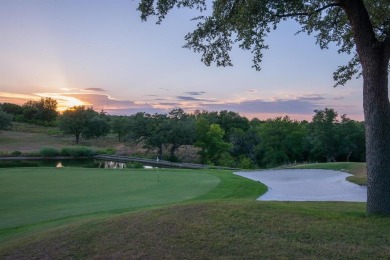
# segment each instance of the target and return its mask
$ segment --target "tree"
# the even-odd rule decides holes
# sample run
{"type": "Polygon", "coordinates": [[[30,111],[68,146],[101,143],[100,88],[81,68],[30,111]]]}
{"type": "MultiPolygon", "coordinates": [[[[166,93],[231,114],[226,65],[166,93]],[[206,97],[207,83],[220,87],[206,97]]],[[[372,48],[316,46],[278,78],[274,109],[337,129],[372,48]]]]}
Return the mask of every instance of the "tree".
{"type": "MultiPolygon", "coordinates": [[[[196,29],[185,37],[187,42],[185,47],[191,48],[196,52],[202,53],[202,60],[207,66],[214,62],[219,66],[228,66],[232,64],[229,54],[235,42],[239,42],[240,47],[253,53],[254,67],[259,71],[262,58],[262,50],[268,48],[264,41],[270,31],[277,28],[278,24],[289,19],[293,19],[302,25],[302,31],[309,33],[317,32],[316,39],[321,48],[327,48],[332,42],[339,46],[339,51],[354,55],[347,65],[341,67],[333,74],[337,85],[342,85],[359,72],[363,77],[363,102],[366,132],[366,154],[368,178],[368,190],[367,213],[390,215],[390,142],[390,108],[388,93],[388,77],[390,53],[390,5],[388,0],[330,0],[324,1],[314,0],[298,1],[254,0],[245,1],[241,0],[214,0],[211,15],[197,17],[199,21],[196,29]]],[[[170,10],[175,7],[186,7],[193,8],[203,11],[206,7],[206,1],[200,0],[141,0],[138,9],[141,13],[142,21],[153,15],[158,16],[158,22],[162,21],[170,10]]]]}
{"type": "Polygon", "coordinates": [[[119,141],[124,141],[125,138],[129,130],[130,124],[130,118],[126,116],[116,116],[112,118],[111,127],[114,134],[117,134],[118,140],[119,141]]]}
{"type": "Polygon", "coordinates": [[[82,136],[87,139],[94,138],[98,138],[104,136],[105,136],[109,133],[111,129],[110,125],[107,121],[104,116],[99,115],[99,116],[96,115],[89,119],[82,132],[82,136]]]}
{"type": "Polygon", "coordinates": [[[364,123],[349,119],[346,115],[341,115],[341,121],[338,127],[338,130],[341,141],[341,145],[340,150],[341,154],[346,161],[365,161],[365,134],[364,123]]]}
{"type": "Polygon", "coordinates": [[[169,130],[168,120],[168,116],[165,114],[159,114],[157,113],[152,116],[151,116],[147,122],[148,124],[147,128],[145,128],[147,135],[145,141],[145,146],[153,149],[157,148],[158,152],[158,156],[161,160],[163,157],[163,150],[164,146],[167,142],[167,133],[169,130]]]}
{"type": "Polygon", "coordinates": [[[49,98],[41,98],[41,100],[39,101],[29,101],[25,103],[22,107],[24,120],[28,122],[36,123],[37,124],[52,124],[56,119],[58,115],[57,108],[57,102],[55,99],[49,98]]]}
{"type": "Polygon", "coordinates": [[[201,111],[203,112],[196,111],[195,114],[197,118],[203,117],[211,124],[218,124],[225,131],[224,140],[229,141],[231,133],[237,129],[241,129],[246,132],[250,127],[249,120],[245,117],[240,116],[238,113],[231,111],[223,110],[219,112],[215,111],[210,112],[208,111],[201,111]]]}
{"type": "Polygon", "coordinates": [[[85,108],[85,106],[75,106],[71,108],[64,111],[60,118],[59,123],[59,128],[65,133],[74,135],[76,139],[76,144],[78,144],[80,136],[87,131],[88,125],[93,117],[100,115],[91,108],[85,108]]]}
{"type": "Polygon", "coordinates": [[[225,131],[217,124],[209,124],[205,118],[199,118],[196,123],[196,134],[197,138],[194,146],[201,148],[199,154],[201,158],[201,162],[209,164],[210,163],[218,165],[222,160],[223,155],[227,156],[229,151],[232,146],[228,143],[224,141],[225,131]]]}
{"type": "Polygon", "coordinates": [[[311,135],[310,139],[312,147],[311,153],[315,156],[321,158],[321,157],[326,158],[326,162],[335,162],[337,156],[340,149],[341,144],[337,126],[338,122],[337,118],[338,114],[332,109],[325,108],[324,110],[314,110],[315,114],[312,121],[311,126],[311,135]]]}
{"type": "Polygon", "coordinates": [[[274,119],[270,119],[259,126],[258,134],[261,141],[257,148],[260,153],[260,161],[263,166],[272,167],[286,163],[296,161],[302,161],[304,160],[303,156],[304,154],[306,130],[304,126],[297,121],[291,120],[287,115],[284,118],[278,117],[274,119]]]}
{"type": "Polygon", "coordinates": [[[169,112],[169,118],[167,122],[167,128],[165,140],[166,140],[166,144],[170,145],[170,160],[175,162],[176,158],[175,153],[178,148],[184,145],[191,145],[194,143],[196,135],[195,126],[195,118],[188,115],[183,110],[179,108],[180,109],[174,109],[169,112]]]}
{"type": "Polygon", "coordinates": [[[256,161],[256,152],[255,148],[260,142],[260,138],[257,132],[257,127],[252,127],[245,131],[242,129],[235,128],[231,131],[230,138],[230,142],[232,145],[232,156],[239,159],[246,158],[245,160],[250,160],[252,163],[256,161]]]}
{"type": "Polygon", "coordinates": [[[0,108],[0,130],[4,130],[9,128],[12,124],[12,115],[9,114],[5,112],[0,108]]]}
{"type": "Polygon", "coordinates": [[[131,143],[136,144],[146,140],[151,134],[152,132],[153,124],[150,122],[153,120],[151,115],[143,112],[139,112],[135,114],[130,116],[129,117],[129,124],[127,133],[127,137],[130,141],[131,143]]]}
{"type": "Polygon", "coordinates": [[[1,104],[1,107],[3,111],[9,114],[11,114],[15,116],[18,115],[22,115],[23,111],[22,107],[21,106],[16,104],[6,102],[1,104]]]}

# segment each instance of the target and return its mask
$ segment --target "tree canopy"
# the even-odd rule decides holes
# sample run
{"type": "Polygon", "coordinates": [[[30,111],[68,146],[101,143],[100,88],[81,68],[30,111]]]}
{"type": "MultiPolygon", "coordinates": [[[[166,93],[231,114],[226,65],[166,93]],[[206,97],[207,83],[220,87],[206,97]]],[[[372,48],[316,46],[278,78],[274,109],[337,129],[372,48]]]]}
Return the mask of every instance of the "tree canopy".
{"type": "Polygon", "coordinates": [[[60,118],[59,123],[59,127],[63,132],[67,134],[71,134],[75,136],[77,145],[79,143],[80,135],[87,139],[92,138],[97,138],[104,135],[108,134],[110,130],[110,126],[106,120],[102,115],[95,111],[94,111],[92,107],[86,108],[83,106],[75,106],[71,108],[64,111],[60,118]]]}

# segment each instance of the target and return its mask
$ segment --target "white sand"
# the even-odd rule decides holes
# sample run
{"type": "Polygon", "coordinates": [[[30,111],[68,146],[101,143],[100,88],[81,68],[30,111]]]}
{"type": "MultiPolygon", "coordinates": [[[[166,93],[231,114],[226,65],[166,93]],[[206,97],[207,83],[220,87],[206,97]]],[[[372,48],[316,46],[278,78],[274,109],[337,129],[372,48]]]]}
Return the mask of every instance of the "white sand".
{"type": "Polygon", "coordinates": [[[343,172],[326,170],[306,169],[287,169],[285,170],[273,170],[246,172],[236,172],[235,174],[257,181],[264,183],[268,187],[268,191],[263,195],[258,198],[258,200],[275,201],[341,201],[362,202],[366,202],[367,198],[367,188],[346,181],[346,177],[351,175],[343,172]]]}

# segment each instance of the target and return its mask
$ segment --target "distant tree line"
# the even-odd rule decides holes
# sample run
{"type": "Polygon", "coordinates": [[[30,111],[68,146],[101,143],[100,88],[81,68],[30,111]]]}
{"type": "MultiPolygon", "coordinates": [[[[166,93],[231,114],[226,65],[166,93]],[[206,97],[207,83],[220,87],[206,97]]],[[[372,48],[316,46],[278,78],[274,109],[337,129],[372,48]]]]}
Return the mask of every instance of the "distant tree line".
{"type": "Polygon", "coordinates": [[[150,114],[141,112],[128,116],[109,116],[102,112],[97,114],[92,108],[78,107],[66,110],[60,118],[59,125],[64,132],[75,135],[77,141],[80,136],[87,138],[96,138],[111,133],[116,135],[118,141],[136,144],[143,144],[146,148],[156,151],[156,155],[160,158],[175,161],[179,160],[176,153],[180,147],[189,145],[197,147],[200,163],[244,168],[269,167],[297,162],[304,162],[365,161],[364,123],[350,119],[345,115],[339,116],[333,109],[315,110],[312,122],[292,120],[287,116],[262,121],[256,118],[249,120],[235,112],[225,110],[220,112],[198,111],[192,114],[187,114],[180,108],[174,109],[167,114],[150,114]],[[163,153],[168,150],[167,154],[163,153]]]}
{"type": "Polygon", "coordinates": [[[12,119],[13,121],[30,123],[47,126],[52,126],[56,124],[56,120],[59,114],[57,111],[57,100],[50,98],[42,98],[38,101],[29,101],[22,105],[19,105],[5,102],[0,104],[0,110],[9,115],[12,115],[12,119]]]}
{"type": "Polygon", "coordinates": [[[56,125],[66,134],[74,135],[77,144],[81,137],[86,139],[99,138],[110,133],[116,135],[118,141],[141,145],[151,150],[155,150],[158,158],[177,161],[177,150],[182,146],[195,146],[198,150],[200,163],[243,168],[270,167],[297,162],[365,161],[365,134],[364,123],[350,119],[345,115],[339,116],[333,109],[315,110],[311,122],[293,120],[286,116],[263,121],[256,118],[249,120],[235,112],[229,111],[196,111],[190,115],[180,108],[174,109],[167,114],[150,114],[142,112],[127,116],[109,116],[104,111],[98,112],[91,107],[77,106],[68,109],[60,115],[56,110],[57,102],[49,97],[38,101],[30,101],[21,106],[8,103],[0,104],[0,129],[7,128],[12,120],[47,125],[56,125]],[[167,154],[163,153],[168,150],[167,154]]]}

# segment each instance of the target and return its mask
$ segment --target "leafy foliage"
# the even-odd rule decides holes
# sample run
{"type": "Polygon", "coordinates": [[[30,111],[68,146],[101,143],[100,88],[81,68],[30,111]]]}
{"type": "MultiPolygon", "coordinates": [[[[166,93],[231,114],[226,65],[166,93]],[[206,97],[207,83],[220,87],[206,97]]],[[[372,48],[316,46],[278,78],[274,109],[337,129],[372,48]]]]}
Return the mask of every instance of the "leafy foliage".
{"type": "Polygon", "coordinates": [[[304,123],[299,123],[301,122],[291,120],[287,115],[283,118],[279,117],[275,119],[269,119],[259,127],[259,136],[261,141],[257,148],[262,166],[271,167],[295,161],[306,161],[305,154],[305,150],[307,147],[307,129],[304,123]]]}
{"type": "Polygon", "coordinates": [[[79,157],[91,157],[95,155],[95,153],[92,149],[85,147],[79,146],[81,147],[64,147],[61,151],[61,155],[66,156],[71,156],[76,158],[79,157]]]}
{"type": "Polygon", "coordinates": [[[12,115],[9,114],[5,112],[0,108],[0,130],[4,130],[9,128],[12,124],[12,115]]]}
{"type": "Polygon", "coordinates": [[[49,147],[45,147],[40,150],[40,155],[44,157],[51,157],[58,156],[60,155],[60,151],[55,148],[49,147]]]}
{"type": "Polygon", "coordinates": [[[97,113],[99,112],[94,111],[92,107],[86,109],[85,106],[75,106],[75,107],[68,109],[64,111],[60,118],[59,123],[59,128],[65,133],[74,135],[76,139],[76,143],[80,143],[79,142],[80,135],[87,139],[92,138],[97,138],[105,135],[109,133],[110,129],[110,125],[106,120],[104,115],[97,113]]]}
{"type": "Polygon", "coordinates": [[[57,100],[50,98],[41,98],[41,101],[29,101],[25,103],[22,107],[23,113],[23,120],[27,122],[39,124],[44,125],[53,125],[58,115],[57,108],[57,100]]]}
{"type": "Polygon", "coordinates": [[[225,160],[232,145],[224,141],[225,131],[217,124],[213,124],[209,125],[207,121],[204,119],[198,121],[196,126],[197,136],[197,140],[195,145],[201,148],[200,154],[202,163],[213,164],[218,164],[222,161],[225,166],[227,163],[225,160]]]}

